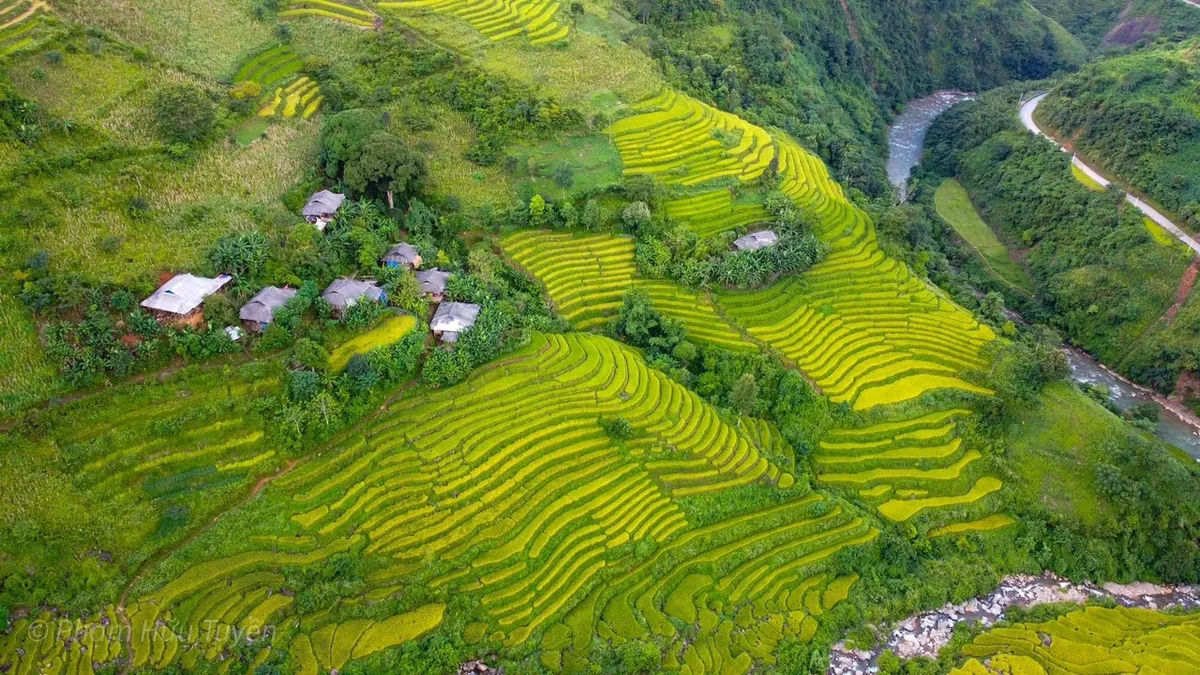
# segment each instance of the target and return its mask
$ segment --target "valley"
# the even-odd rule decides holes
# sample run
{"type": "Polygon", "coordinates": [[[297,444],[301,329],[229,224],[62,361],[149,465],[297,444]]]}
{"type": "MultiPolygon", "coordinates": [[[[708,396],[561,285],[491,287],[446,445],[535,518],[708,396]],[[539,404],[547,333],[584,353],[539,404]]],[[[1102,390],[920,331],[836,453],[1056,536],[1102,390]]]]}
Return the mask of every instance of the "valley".
{"type": "Polygon", "coordinates": [[[1200,560],[1200,473],[1185,435],[1148,400],[1087,383],[1098,371],[1064,346],[1077,345],[1184,411],[1195,407],[1192,319],[1192,251],[1159,240],[1124,204],[1075,180],[1064,155],[1020,126],[1024,93],[1079,90],[1077,80],[1154,50],[1172,54],[1172,88],[1190,74],[1191,8],[1158,0],[991,3],[962,0],[940,7],[864,2],[544,0],[222,0],[215,4],[69,0],[13,4],[0,28],[0,672],[15,675],[550,673],[997,675],[1004,673],[1190,672],[1200,560]],[[1135,22],[1147,35],[1120,46],[1097,38],[1135,22]]]}

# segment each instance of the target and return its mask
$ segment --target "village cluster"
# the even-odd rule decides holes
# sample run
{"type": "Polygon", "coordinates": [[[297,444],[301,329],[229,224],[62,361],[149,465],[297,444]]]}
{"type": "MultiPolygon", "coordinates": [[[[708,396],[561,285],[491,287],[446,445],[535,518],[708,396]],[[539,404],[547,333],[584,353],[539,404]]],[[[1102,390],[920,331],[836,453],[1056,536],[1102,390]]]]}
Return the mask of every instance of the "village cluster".
{"type": "MultiPolygon", "coordinates": [[[[445,302],[446,286],[453,273],[435,268],[421,271],[422,257],[415,247],[407,243],[400,243],[388,250],[379,261],[381,266],[393,268],[405,267],[414,271],[423,296],[437,306],[429,325],[435,338],[446,345],[457,342],[461,334],[473,326],[480,312],[480,305],[472,303],[445,302]]],[[[205,299],[221,290],[233,278],[224,274],[211,278],[181,272],[173,277],[140,303],[142,307],[150,311],[160,322],[173,325],[196,325],[203,317],[202,307],[205,299]]],[[[276,312],[296,295],[297,289],[268,286],[259,291],[238,312],[243,326],[226,326],[224,331],[234,341],[241,340],[243,328],[260,334],[272,321],[276,312]]],[[[387,304],[387,292],[372,279],[361,279],[351,276],[337,279],[328,285],[321,297],[329,304],[334,316],[341,316],[358,302],[369,301],[387,304]]],[[[345,201],[345,195],[322,189],[311,196],[300,214],[322,233],[345,201]]]]}

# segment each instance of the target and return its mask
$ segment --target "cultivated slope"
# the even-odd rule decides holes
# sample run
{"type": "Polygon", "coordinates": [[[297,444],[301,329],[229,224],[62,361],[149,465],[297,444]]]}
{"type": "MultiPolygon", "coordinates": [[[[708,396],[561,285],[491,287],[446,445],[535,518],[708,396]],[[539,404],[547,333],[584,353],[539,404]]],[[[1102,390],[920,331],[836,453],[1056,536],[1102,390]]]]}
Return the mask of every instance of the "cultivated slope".
{"type": "MultiPolygon", "coordinates": [[[[915,400],[936,389],[990,395],[964,376],[964,371],[986,367],[980,348],[995,337],[992,331],[880,250],[871,220],[850,202],[820,161],[785,135],[769,132],[677,93],[668,91],[635,107],[635,114],[614,123],[610,129],[628,173],[650,174],[668,184],[701,189],[713,181],[755,182],[772,165],[778,170],[779,188],[820,223],[818,235],[831,246],[829,257],[802,275],[788,278],[759,291],[721,293],[716,299],[733,320],[799,366],[834,403],[845,403],[861,413],[915,400]]],[[[958,511],[1000,489],[1001,482],[971,469],[981,453],[960,447],[952,418],[970,412],[935,406],[928,413],[944,420],[931,431],[920,413],[867,428],[834,431],[816,454],[822,481],[860,491],[860,496],[880,505],[881,514],[896,520],[907,520],[918,513],[958,507],[958,511]]],[[[717,204],[715,211],[697,207],[684,220],[699,232],[714,232],[753,218],[738,216],[725,186],[687,197],[688,205],[717,204]]],[[[668,211],[681,209],[679,201],[667,203],[668,211]]]]}
{"type": "Polygon", "coordinates": [[[0,663],[25,674],[40,662],[53,664],[46,672],[87,673],[125,653],[137,667],[217,661],[241,630],[277,625],[272,644],[287,650],[300,675],[325,672],[436,629],[456,606],[467,613],[466,638],[540,647],[542,661],[552,668],[583,664],[594,636],[619,642],[654,635],[671,644],[667,657],[685,672],[747,672],[755,661],[770,661],[780,639],[812,637],[821,615],[846,597],[857,578],[830,566],[837,551],[871,541],[878,533],[833,500],[792,486],[791,451],[769,423],[728,422],[696,395],[646,365],[637,352],[599,335],[535,335],[530,346],[452,388],[417,395],[392,407],[315,459],[274,482],[257,504],[264,518],[243,518],[232,546],[217,554],[200,544],[169,564],[170,580],[139,596],[125,611],[131,633],[99,629],[126,623],[117,609],[76,621],[59,640],[37,641],[36,623],[24,620],[0,644],[0,663]],[[367,572],[354,601],[337,611],[305,609],[299,598],[282,592],[294,571],[332,565],[344,552],[361,552],[367,572]],[[695,503],[724,503],[731,490],[756,490],[758,507],[700,520],[695,503]],[[603,430],[601,419],[624,416],[637,434],[617,443],[603,430]],[[388,602],[407,588],[405,606],[388,602]],[[411,588],[426,589],[414,603],[411,588]]]}

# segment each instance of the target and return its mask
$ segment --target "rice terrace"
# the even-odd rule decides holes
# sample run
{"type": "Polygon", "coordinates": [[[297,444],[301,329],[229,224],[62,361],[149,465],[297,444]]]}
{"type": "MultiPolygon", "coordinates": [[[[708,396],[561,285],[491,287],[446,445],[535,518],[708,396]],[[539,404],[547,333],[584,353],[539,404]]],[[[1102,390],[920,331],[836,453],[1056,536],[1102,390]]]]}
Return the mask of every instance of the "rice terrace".
{"type": "Polygon", "coordinates": [[[1199,263],[1182,240],[1200,231],[1200,117],[1195,106],[1200,9],[1183,0],[954,0],[944,3],[758,0],[181,0],[0,1],[0,675],[379,674],[1181,675],[1200,672],[1200,313],[1192,292],[1199,263]],[[961,100],[915,129],[890,127],[907,103],[949,89],[961,100]],[[1042,127],[1114,177],[1109,187],[1086,184],[1042,127]],[[920,167],[891,184],[885,165],[902,132],[920,167]],[[1085,352],[1133,394],[1099,385],[1073,354],[1085,352]],[[1166,214],[1153,228],[1124,201],[1126,191],[1166,214]]]}

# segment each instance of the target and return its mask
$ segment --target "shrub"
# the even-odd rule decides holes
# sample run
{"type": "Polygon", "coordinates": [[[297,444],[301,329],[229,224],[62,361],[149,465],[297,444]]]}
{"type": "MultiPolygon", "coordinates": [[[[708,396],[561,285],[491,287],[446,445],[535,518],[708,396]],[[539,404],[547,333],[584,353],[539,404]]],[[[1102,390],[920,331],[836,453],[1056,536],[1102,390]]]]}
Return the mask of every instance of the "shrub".
{"type": "Polygon", "coordinates": [[[611,418],[601,418],[600,425],[611,438],[617,441],[627,440],[635,435],[635,430],[629,420],[619,416],[611,418]]]}
{"type": "Polygon", "coordinates": [[[216,121],[216,107],[204,92],[195,86],[184,84],[166,86],[158,92],[154,102],[154,114],[160,133],[169,143],[194,144],[207,138],[213,131],[216,121]]]}

